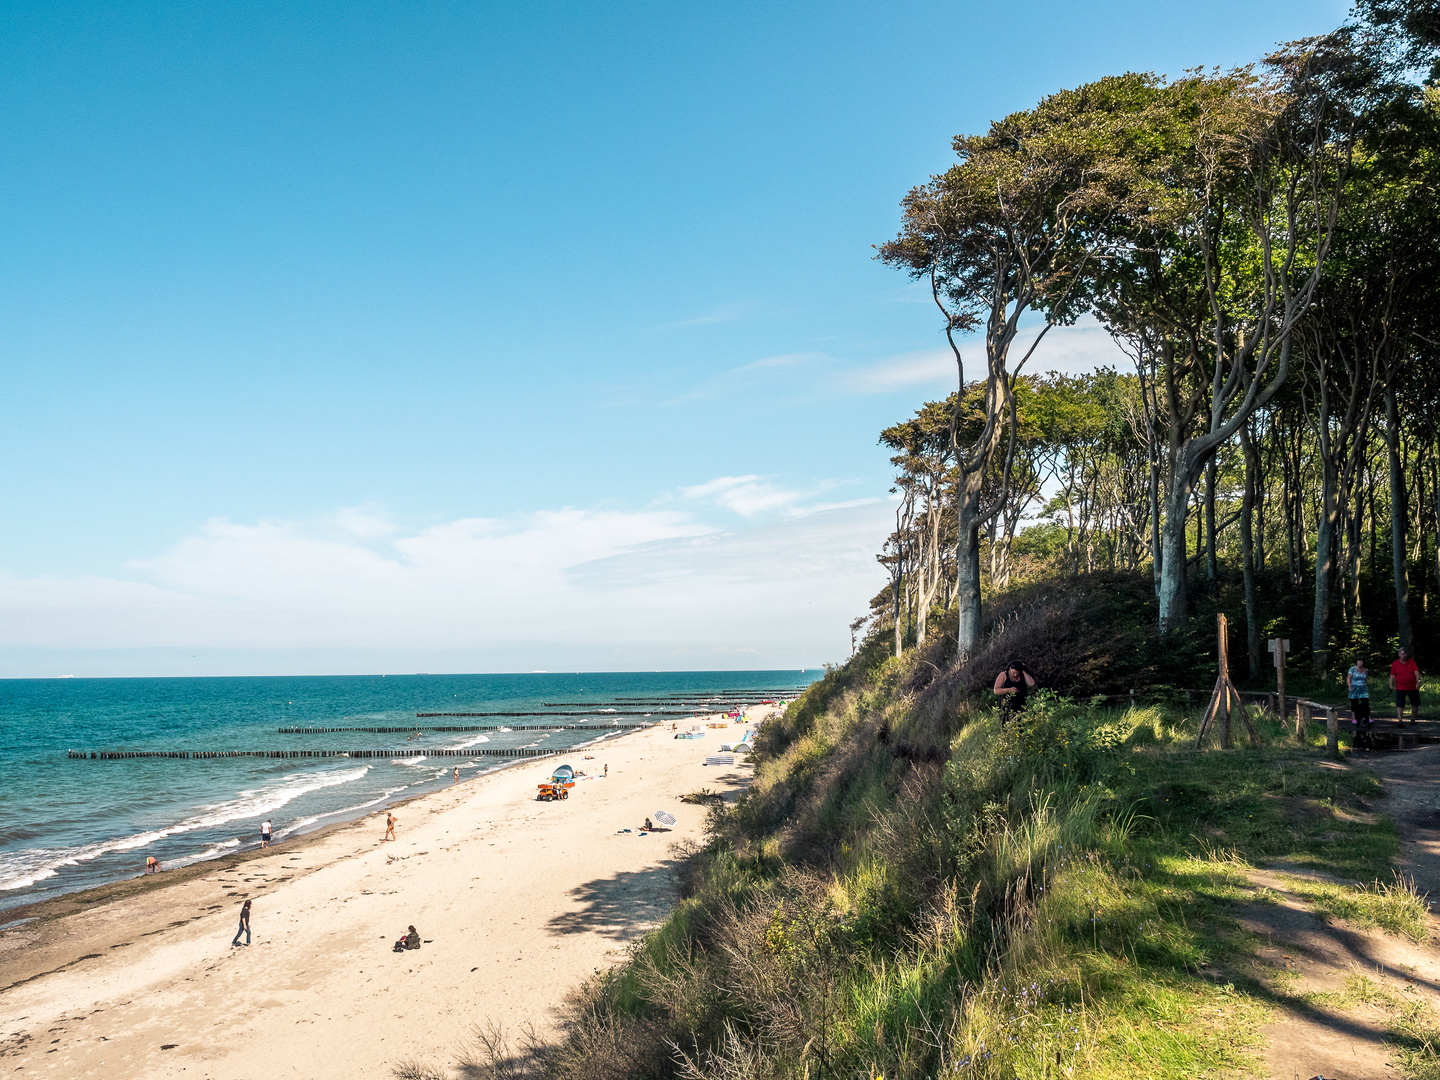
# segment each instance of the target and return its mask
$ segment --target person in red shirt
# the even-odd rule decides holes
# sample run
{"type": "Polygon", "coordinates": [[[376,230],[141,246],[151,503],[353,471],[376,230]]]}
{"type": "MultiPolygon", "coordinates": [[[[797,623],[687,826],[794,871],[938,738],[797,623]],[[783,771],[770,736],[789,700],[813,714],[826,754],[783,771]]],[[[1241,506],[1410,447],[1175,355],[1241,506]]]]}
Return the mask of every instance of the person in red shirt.
{"type": "Polygon", "coordinates": [[[1402,647],[1398,651],[1398,658],[1392,663],[1390,671],[1390,687],[1394,691],[1397,716],[1397,723],[1404,723],[1404,707],[1407,697],[1411,706],[1411,723],[1417,723],[1420,700],[1419,687],[1421,676],[1416,662],[1410,658],[1406,649],[1402,647]]]}

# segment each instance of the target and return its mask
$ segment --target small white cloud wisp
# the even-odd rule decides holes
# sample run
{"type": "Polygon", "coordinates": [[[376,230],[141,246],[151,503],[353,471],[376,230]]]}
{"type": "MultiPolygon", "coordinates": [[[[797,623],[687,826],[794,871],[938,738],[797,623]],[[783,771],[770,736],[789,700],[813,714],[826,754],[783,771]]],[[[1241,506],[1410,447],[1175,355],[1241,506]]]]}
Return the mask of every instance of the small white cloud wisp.
{"type": "Polygon", "coordinates": [[[391,650],[410,664],[428,651],[471,657],[469,669],[667,667],[765,666],[767,656],[837,658],[849,650],[847,625],[884,583],[873,554],[889,526],[889,506],[875,501],[796,514],[797,495],[756,477],[724,477],[683,491],[684,510],[559,509],[498,518],[470,518],[409,530],[374,511],[343,511],[312,521],[209,522],[159,555],[132,563],[126,575],[24,578],[0,573],[0,675],[23,675],[21,653],[111,650],[317,651],[364,653],[367,671],[391,650]],[[707,505],[721,505],[744,517],[774,510],[768,523],[724,531],[698,514],[707,505]]]}

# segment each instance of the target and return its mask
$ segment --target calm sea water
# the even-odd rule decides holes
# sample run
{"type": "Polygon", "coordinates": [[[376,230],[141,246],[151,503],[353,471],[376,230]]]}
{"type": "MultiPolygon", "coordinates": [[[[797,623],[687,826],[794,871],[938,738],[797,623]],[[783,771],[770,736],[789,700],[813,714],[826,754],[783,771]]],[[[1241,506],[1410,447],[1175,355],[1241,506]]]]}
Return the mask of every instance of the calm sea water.
{"type": "MultiPolygon", "coordinates": [[[[546,702],[587,709],[587,716],[556,720],[604,728],[611,713],[565,702],[609,702],[611,698],[804,687],[820,673],[796,671],[218,678],[0,680],[0,793],[0,909],[141,873],[150,854],[169,869],[258,844],[260,822],[270,818],[278,839],[365,813],[392,801],[446,785],[458,764],[463,779],[507,764],[496,758],[347,759],[71,760],[66,750],[218,750],[410,748],[404,735],[367,733],[278,735],[278,727],[541,724],[545,718],[416,720],[416,712],[543,710],[546,702]]],[[[582,731],[554,732],[428,733],[421,744],[427,748],[573,747],[601,733],[582,731]]]]}

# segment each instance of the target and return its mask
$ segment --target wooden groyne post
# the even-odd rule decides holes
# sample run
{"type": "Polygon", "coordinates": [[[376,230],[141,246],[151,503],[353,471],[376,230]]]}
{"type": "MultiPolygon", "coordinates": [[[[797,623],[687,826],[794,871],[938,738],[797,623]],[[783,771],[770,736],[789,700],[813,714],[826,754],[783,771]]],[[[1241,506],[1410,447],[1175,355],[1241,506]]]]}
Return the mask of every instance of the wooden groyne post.
{"type": "Polygon", "coordinates": [[[177,750],[173,751],[151,750],[67,750],[67,758],[74,760],[128,760],[151,759],[199,760],[241,758],[289,759],[334,758],[368,759],[432,757],[478,757],[537,758],[573,753],[577,747],[550,749],[527,747],[492,749],[475,747],[456,749],[412,748],[399,749],[311,750],[177,750]]]}
{"type": "Polygon", "coordinates": [[[322,727],[282,727],[277,729],[278,734],[378,733],[392,734],[409,734],[422,731],[427,732],[452,733],[516,731],[545,731],[549,732],[574,730],[603,732],[607,731],[644,729],[654,726],[655,721],[640,723],[551,724],[541,725],[485,725],[451,726],[363,727],[326,728],[322,727]]]}

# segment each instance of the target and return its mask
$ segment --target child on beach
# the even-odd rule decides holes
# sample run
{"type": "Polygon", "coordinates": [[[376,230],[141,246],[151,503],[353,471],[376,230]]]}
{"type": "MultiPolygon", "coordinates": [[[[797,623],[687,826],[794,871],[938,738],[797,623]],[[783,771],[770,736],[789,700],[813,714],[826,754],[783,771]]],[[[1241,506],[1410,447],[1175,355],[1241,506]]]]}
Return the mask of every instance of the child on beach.
{"type": "Polygon", "coordinates": [[[1357,657],[1355,665],[1350,668],[1346,676],[1347,689],[1354,728],[1353,746],[1362,746],[1367,749],[1371,749],[1373,728],[1368,688],[1368,671],[1363,657],[1357,657]]]}
{"type": "Polygon", "coordinates": [[[146,874],[159,873],[159,863],[156,857],[152,856],[147,856],[146,865],[146,874]]]}
{"type": "Polygon", "coordinates": [[[232,941],[232,947],[239,947],[241,933],[245,936],[245,946],[249,946],[251,942],[250,915],[252,901],[247,899],[244,903],[240,912],[237,933],[232,941]]]}

